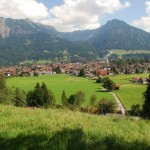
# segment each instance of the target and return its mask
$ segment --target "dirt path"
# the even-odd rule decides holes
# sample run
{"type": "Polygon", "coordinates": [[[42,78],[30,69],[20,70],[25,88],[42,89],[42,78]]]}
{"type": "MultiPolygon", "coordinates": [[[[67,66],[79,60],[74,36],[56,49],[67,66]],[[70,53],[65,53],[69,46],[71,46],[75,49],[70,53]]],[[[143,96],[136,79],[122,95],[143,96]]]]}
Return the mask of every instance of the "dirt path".
{"type": "Polygon", "coordinates": [[[125,114],[125,109],[122,104],[118,98],[115,93],[111,92],[110,92],[114,97],[120,110],[122,113],[123,114],[125,114]]]}

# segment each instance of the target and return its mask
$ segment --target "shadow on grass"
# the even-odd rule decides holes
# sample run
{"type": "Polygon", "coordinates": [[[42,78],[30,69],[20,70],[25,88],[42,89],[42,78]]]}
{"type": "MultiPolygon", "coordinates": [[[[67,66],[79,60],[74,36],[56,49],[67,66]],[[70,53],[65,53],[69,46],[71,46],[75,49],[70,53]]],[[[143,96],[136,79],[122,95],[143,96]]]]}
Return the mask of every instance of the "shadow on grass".
{"type": "Polygon", "coordinates": [[[150,149],[150,145],[148,143],[140,142],[141,141],[128,142],[122,138],[117,137],[112,135],[111,136],[101,137],[93,137],[92,135],[92,138],[86,136],[83,131],[82,129],[71,130],[69,129],[63,129],[62,131],[58,132],[51,136],[45,135],[19,135],[15,138],[11,139],[10,138],[0,137],[0,148],[3,150],[21,150],[25,149],[30,150],[76,150],[148,150],[150,149]]]}
{"type": "Polygon", "coordinates": [[[109,92],[107,90],[101,89],[99,90],[94,91],[96,92],[109,92]]]}

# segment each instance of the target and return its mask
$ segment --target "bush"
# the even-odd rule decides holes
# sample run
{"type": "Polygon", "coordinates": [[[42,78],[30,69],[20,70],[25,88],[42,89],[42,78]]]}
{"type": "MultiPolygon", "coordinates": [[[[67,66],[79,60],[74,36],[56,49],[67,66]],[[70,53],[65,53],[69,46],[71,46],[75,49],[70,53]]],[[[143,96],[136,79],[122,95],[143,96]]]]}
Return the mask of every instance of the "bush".
{"type": "Polygon", "coordinates": [[[26,101],[26,97],[25,93],[22,89],[18,88],[16,88],[15,93],[15,106],[19,106],[22,107],[26,106],[27,102],[26,101]]]}
{"type": "Polygon", "coordinates": [[[141,110],[140,109],[140,105],[138,104],[134,105],[132,105],[131,108],[130,115],[136,116],[140,116],[141,110]]]}
{"type": "Polygon", "coordinates": [[[84,92],[80,91],[79,91],[75,94],[70,95],[70,97],[68,99],[68,104],[75,106],[80,106],[83,101],[85,100],[85,96],[84,92]]]}
{"type": "Polygon", "coordinates": [[[110,102],[112,101],[107,100],[104,98],[100,100],[97,106],[98,110],[99,115],[100,114],[113,113],[114,111],[114,103],[110,102]]]}
{"type": "Polygon", "coordinates": [[[100,77],[96,80],[96,83],[103,83],[103,79],[104,78],[100,77]]]}
{"type": "Polygon", "coordinates": [[[94,106],[95,103],[97,98],[95,94],[93,94],[92,96],[91,94],[90,101],[90,105],[93,106],[94,106]]]}

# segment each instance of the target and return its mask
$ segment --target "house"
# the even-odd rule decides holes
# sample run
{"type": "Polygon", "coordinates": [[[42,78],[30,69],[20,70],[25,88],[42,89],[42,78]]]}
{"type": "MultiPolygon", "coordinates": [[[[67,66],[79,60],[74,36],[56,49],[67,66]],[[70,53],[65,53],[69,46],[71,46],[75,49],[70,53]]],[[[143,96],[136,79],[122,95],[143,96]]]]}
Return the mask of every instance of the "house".
{"type": "Polygon", "coordinates": [[[143,77],[139,78],[137,77],[133,77],[132,82],[135,83],[144,84],[148,84],[148,79],[143,77]]]}
{"type": "Polygon", "coordinates": [[[134,83],[138,83],[140,78],[136,77],[133,77],[132,82],[134,83]]]}
{"type": "Polygon", "coordinates": [[[148,79],[146,78],[140,78],[139,81],[139,83],[144,84],[148,84],[148,79]]]}
{"type": "Polygon", "coordinates": [[[119,90],[120,88],[120,84],[116,84],[115,86],[115,90],[119,90]]]}
{"type": "Polygon", "coordinates": [[[98,70],[97,74],[100,76],[106,76],[107,75],[107,71],[100,69],[102,70],[98,70]]]}
{"type": "Polygon", "coordinates": [[[9,72],[5,72],[4,75],[6,77],[10,77],[11,75],[11,73],[9,72]]]}

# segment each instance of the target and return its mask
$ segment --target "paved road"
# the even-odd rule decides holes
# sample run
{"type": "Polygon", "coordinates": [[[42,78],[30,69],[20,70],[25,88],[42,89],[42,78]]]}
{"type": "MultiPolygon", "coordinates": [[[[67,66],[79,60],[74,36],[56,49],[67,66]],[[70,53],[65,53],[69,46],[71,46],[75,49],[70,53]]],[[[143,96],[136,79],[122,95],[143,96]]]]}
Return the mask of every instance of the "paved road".
{"type": "Polygon", "coordinates": [[[125,109],[122,104],[118,98],[115,93],[111,92],[110,92],[114,97],[117,103],[119,108],[123,115],[124,114],[125,116],[125,109]]]}
{"type": "Polygon", "coordinates": [[[108,54],[105,55],[103,59],[106,60],[112,55],[112,50],[110,50],[108,54]]]}

